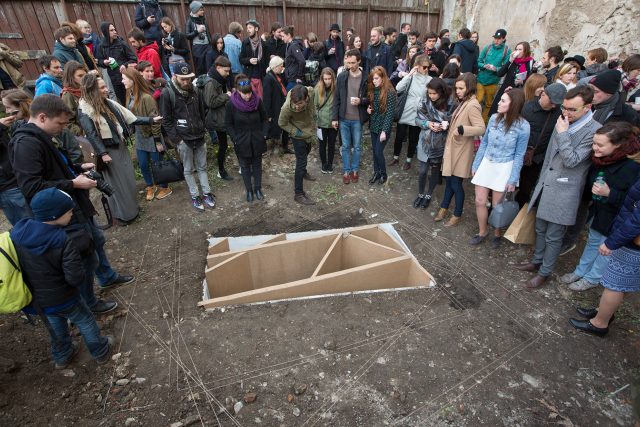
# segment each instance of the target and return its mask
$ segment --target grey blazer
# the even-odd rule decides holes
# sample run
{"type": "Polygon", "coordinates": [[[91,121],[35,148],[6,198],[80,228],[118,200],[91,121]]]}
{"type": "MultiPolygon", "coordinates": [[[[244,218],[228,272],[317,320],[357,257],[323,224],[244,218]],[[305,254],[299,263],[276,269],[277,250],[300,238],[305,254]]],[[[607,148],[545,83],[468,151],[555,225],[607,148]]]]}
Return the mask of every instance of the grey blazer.
{"type": "Polygon", "coordinates": [[[587,175],[591,162],[592,142],[595,131],[600,128],[601,124],[592,119],[574,134],[570,135],[568,131],[559,134],[554,130],[547,149],[541,173],[533,193],[529,209],[537,203],[537,212],[536,217],[557,224],[569,226],[575,224],[577,210],[579,206],[587,175]]]}

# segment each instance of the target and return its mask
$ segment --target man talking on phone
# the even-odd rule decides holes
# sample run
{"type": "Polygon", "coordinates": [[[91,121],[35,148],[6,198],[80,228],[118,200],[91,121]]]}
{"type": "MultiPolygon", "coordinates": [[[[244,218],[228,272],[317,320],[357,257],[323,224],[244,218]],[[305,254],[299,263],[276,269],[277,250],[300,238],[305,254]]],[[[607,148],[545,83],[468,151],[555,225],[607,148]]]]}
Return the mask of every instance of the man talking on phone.
{"type": "Polygon", "coordinates": [[[602,125],[594,119],[591,109],[594,93],[592,87],[580,86],[567,91],[561,106],[562,113],[558,118],[547,149],[539,180],[532,195],[529,209],[536,208],[536,236],[535,250],[532,261],[516,265],[515,269],[535,273],[534,277],[523,284],[528,289],[534,289],[542,286],[548,281],[561,250],[563,237],[568,227],[574,224],[591,161],[593,135],[602,125]]]}

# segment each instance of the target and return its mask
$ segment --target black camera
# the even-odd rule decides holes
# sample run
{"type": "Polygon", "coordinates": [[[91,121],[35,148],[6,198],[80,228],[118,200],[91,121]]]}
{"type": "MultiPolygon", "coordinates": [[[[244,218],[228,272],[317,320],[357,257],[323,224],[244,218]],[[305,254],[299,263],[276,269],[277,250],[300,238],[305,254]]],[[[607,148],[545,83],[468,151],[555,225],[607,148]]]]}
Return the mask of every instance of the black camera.
{"type": "Polygon", "coordinates": [[[86,176],[90,179],[96,181],[97,189],[107,196],[112,196],[115,191],[104,179],[103,175],[101,173],[94,170],[91,170],[86,173],[86,176]]]}
{"type": "Polygon", "coordinates": [[[172,40],[165,38],[162,39],[162,44],[166,46],[172,46],[172,40]]]}

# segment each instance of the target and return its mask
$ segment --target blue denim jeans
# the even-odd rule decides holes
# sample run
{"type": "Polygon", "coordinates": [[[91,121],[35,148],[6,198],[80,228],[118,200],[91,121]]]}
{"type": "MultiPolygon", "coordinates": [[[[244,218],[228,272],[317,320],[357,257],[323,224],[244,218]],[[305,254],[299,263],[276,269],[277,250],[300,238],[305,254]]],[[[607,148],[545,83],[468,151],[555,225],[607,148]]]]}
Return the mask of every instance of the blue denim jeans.
{"type": "Polygon", "coordinates": [[[92,216],[85,225],[86,230],[91,233],[93,239],[95,250],[95,257],[85,257],[85,269],[86,273],[85,282],[80,289],[81,295],[90,308],[97,302],[93,288],[94,279],[94,275],[97,277],[99,285],[106,286],[115,280],[118,276],[111,266],[107,257],[104,247],[106,241],[103,231],[97,227],[95,220],[92,216]]]}
{"type": "Polygon", "coordinates": [[[339,124],[342,141],[342,146],[341,151],[343,162],[343,169],[345,174],[358,171],[361,157],[361,147],[362,125],[359,120],[341,120],[339,124]],[[351,157],[351,149],[353,146],[353,154],[351,157]]]}
{"type": "Polygon", "coordinates": [[[51,349],[54,361],[61,364],[67,361],[73,352],[72,341],[68,326],[68,320],[77,326],[90,353],[96,359],[105,355],[109,350],[109,346],[107,338],[100,335],[100,330],[92,313],[86,303],[79,297],[76,303],[53,314],[46,315],[56,336],[57,340],[51,337],[51,349]]]}
{"type": "Polygon", "coordinates": [[[445,188],[442,202],[440,208],[448,209],[451,201],[455,194],[455,206],[454,215],[458,217],[462,216],[465,195],[462,183],[463,182],[463,178],[455,176],[445,176],[445,188]]]}
{"type": "Polygon", "coordinates": [[[611,257],[601,255],[598,250],[599,246],[605,241],[607,236],[605,236],[592,228],[589,229],[588,239],[579,263],[574,272],[577,276],[581,277],[591,283],[599,283],[611,257]]]}
{"type": "Polygon", "coordinates": [[[386,176],[386,162],[384,156],[384,149],[389,138],[389,135],[384,142],[380,142],[380,133],[370,132],[371,137],[373,158],[374,173],[379,173],[386,176]]]}
{"type": "Polygon", "coordinates": [[[0,192],[0,207],[8,220],[14,226],[19,220],[32,217],[32,213],[30,208],[20,189],[17,187],[4,191],[0,192]]]}
{"type": "MultiPolygon", "coordinates": [[[[154,185],[151,170],[151,164],[149,160],[155,162],[159,162],[161,158],[161,153],[156,151],[152,152],[136,149],[137,157],[139,166],[145,182],[148,187],[154,185]]],[[[167,189],[167,184],[164,184],[159,186],[167,189]]]]}

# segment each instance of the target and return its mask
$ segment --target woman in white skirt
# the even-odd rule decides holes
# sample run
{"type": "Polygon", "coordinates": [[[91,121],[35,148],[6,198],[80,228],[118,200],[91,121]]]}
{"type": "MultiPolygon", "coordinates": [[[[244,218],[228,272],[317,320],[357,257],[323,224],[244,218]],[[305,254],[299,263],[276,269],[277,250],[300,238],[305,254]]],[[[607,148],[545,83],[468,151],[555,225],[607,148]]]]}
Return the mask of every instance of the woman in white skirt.
{"type": "MultiPolygon", "coordinates": [[[[497,113],[491,116],[487,128],[473,162],[472,167],[472,182],[475,186],[475,202],[479,231],[470,241],[470,245],[477,245],[484,241],[488,234],[488,210],[486,205],[490,190],[492,194],[492,203],[494,207],[501,202],[505,192],[513,192],[517,186],[520,173],[529,138],[530,128],[529,124],[521,115],[522,108],[525,102],[524,92],[520,89],[512,89],[502,95],[498,103],[497,113]]],[[[501,229],[496,229],[491,244],[494,249],[499,245],[501,234],[501,229]]]]}

